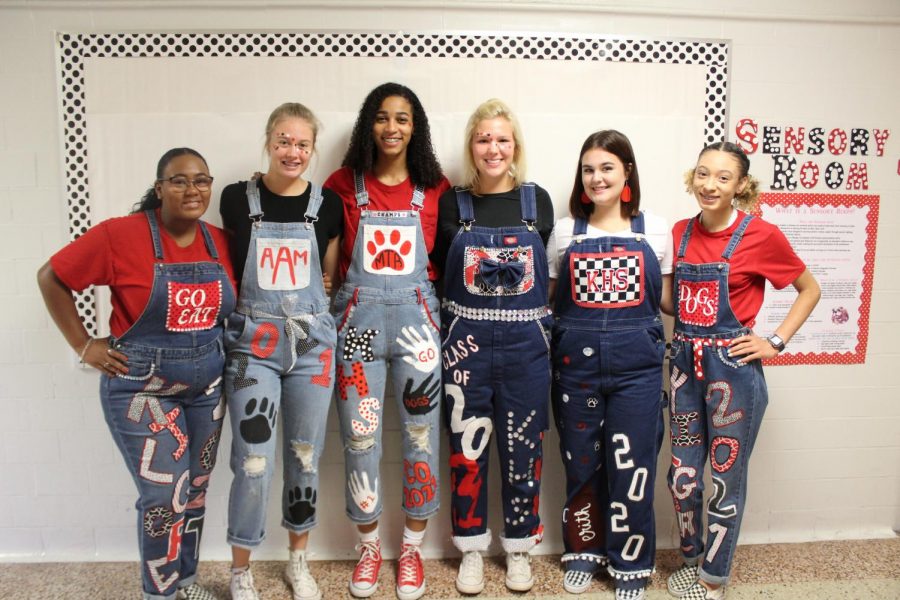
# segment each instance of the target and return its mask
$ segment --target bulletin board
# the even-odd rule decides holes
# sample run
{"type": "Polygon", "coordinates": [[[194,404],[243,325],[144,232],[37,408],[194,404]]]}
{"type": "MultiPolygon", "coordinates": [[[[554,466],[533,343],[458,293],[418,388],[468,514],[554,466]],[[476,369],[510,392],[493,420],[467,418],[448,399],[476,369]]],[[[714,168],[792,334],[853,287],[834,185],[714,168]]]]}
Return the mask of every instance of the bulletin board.
{"type": "MultiPolygon", "coordinates": [[[[728,83],[730,44],[727,40],[639,39],[605,35],[459,33],[317,32],[91,33],[66,32],[57,34],[61,123],[70,238],[76,238],[102,219],[125,214],[152,183],[157,160],[169,147],[189,146],[203,153],[216,180],[207,219],[218,224],[218,194],[224,186],[265,168],[263,129],[269,112],[284,101],[299,101],[312,108],[324,125],[307,179],[321,182],[340,164],[359,107],[368,90],[385,81],[397,81],[415,90],[427,111],[436,152],[449,179],[455,183],[461,174],[464,125],[471,111],[486,98],[499,97],[510,105],[520,120],[524,134],[529,178],[548,189],[558,217],[565,214],[582,140],[595,130],[614,128],[626,133],[634,145],[642,183],[642,206],[673,221],[695,210],[694,200],[683,192],[682,175],[705,144],[725,139],[728,120],[728,83]]],[[[93,290],[77,295],[76,308],[92,336],[101,333],[105,319],[93,290]]]]}

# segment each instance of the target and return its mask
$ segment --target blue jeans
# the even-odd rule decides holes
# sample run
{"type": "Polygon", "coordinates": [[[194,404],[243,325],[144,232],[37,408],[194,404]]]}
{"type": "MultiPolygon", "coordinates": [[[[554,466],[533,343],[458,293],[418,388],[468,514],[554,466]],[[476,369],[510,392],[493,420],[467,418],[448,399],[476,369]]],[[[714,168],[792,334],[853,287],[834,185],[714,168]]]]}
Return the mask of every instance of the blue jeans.
{"type": "Polygon", "coordinates": [[[224,359],[223,343],[219,339],[198,348],[152,348],[123,342],[116,347],[128,357],[129,375],[112,378],[102,376],[100,382],[101,403],[108,426],[139,491],[136,509],[144,597],[148,599],[170,599],[175,597],[176,589],[190,585],[195,579],[205,508],[205,496],[211,471],[214,467],[224,412],[221,400],[221,376],[224,359]]]}
{"type": "Polygon", "coordinates": [[[438,300],[432,295],[425,296],[416,289],[387,290],[343,288],[336,296],[334,310],[338,320],[337,370],[336,374],[337,400],[345,458],[346,479],[346,511],[349,518],[360,525],[376,521],[382,512],[384,492],[380,475],[385,385],[389,365],[402,423],[403,488],[402,509],[409,517],[426,520],[439,509],[439,447],[441,379],[439,351],[438,300]]]}
{"type": "Polygon", "coordinates": [[[668,476],[668,484],[673,495],[684,560],[689,564],[700,564],[700,577],[709,583],[725,585],[728,581],[745,504],[749,460],[767,404],[767,389],[760,360],[743,365],[728,358],[727,347],[706,346],[702,354],[703,379],[697,379],[694,368],[695,355],[690,341],[672,341],[670,408],[672,461],[668,476]],[[708,501],[708,534],[704,546],[702,517],[703,503],[703,473],[708,458],[712,469],[713,494],[708,501]]]}
{"type": "Polygon", "coordinates": [[[327,313],[287,320],[283,318],[254,318],[234,312],[229,319],[225,337],[228,357],[225,373],[225,389],[233,434],[231,454],[231,468],[234,474],[228,506],[228,543],[245,548],[257,547],[265,537],[266,510],[270,486],[274,471],[277,440],[275,425],[278,413],[282,413],[283,463],[282,526],[295,533],[306,532],[315,526],[318,488],[318,462],[324,447],[328,411],[333,387],[335,334],[333,318],[327,313]]]}

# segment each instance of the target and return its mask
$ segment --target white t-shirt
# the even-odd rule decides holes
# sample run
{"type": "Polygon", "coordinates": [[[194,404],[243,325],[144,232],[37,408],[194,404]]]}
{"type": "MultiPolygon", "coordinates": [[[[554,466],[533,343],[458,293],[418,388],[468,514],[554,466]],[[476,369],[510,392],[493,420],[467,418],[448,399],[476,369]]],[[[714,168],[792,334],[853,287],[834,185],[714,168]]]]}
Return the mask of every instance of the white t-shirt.
{"type": "MultiPolygon", "coordinates": [[[[671,229],[663,218],[646,211],[640,211],[644,213],[645,233],[647,240],[657,257],[663,275],[671,274],[673,270],[673,253],[671,229]]],[[[565,253],[573,238],[574,218],[567,216],[558,220],[548,241],[547,248],[549,275],[551,279],[559,279],[559,264],[563,260],[565,253]]],[[[607,236],[624,237],[635,237],[634,233],[629,229],[617,232],[610,232],[596,228],[588,224],[586,236],[590,238],[607,236]]]]}

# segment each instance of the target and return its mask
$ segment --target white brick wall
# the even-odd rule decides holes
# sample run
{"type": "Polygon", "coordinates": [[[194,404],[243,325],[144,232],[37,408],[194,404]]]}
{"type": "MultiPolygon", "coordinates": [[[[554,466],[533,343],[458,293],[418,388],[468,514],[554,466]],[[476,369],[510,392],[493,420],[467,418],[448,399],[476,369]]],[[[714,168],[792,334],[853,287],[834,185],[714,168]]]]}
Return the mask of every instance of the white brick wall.
{"type": "MultiPolygon", "coordinates": [[[[38,266],[67,239],[56,92],[54,31],[169,30],[180,25],[210,29],[332,29],[537,31],[733,39],[731,118],[753,116],[762,123],[841,124],[892,128],[886,157],[871,161],[871,191],[882,196],[868,360],[865,365],[769,368],[770,404],[752,465],[750,498],[742,535],[743,542],[777,542],[890,535],[900,524],[900,388],[895,377],[900,331],[900,178],[896,173],[900,131],[895,103],[900,91],[895,73],[900,51],[900,6],[892,0],[802,2],[721,0],[649,1],[617,13],[617,2],[574,0],[540,3],[525,11],[525,3],[487,2],[478,11],[452,7],[453,2],[410,2],[410,7],[381,9],[378,2],[333,2],[333,8],[303,8],[304,2],[267,1],[264,8],[245,8],[253,3],[222,0],[216,8],[186,8],[191,2],[126,3],[70,2],[0,1],[0,271],[0,451],[0,560],[119,560],[136,558],[132,483],[106,429],[97,399],[95,376],[80,369],[44,311],[33,277],[38,266]],[[817,23],[802,20],[816,14],[817,23]]],[[[321,531],[313,534],[312,549],[318,557],[344,557],[352,553],[353,535],[341,509],[342,467],[334,412],[321,471],[324,493],[332,500],[323,508],[321,531]]],[[[227,451],[230,435],[226,432],[210,490],[204,557],[225,559],[225,508],[230,476],[227,451]]],[[[563,484],[554,432],[547,438],[543,511],[548,532],[542,552],[560,552],[558,524],[563,484]]],[[[660,546],[671,547],[677,538],[662,470],[656,483],[660,546]]],[[[432,556],[450,554],[447,484],[443,491],[445,509],[433,523],[425,552],[432,556]]],[[[270,535],[259,557],[282,557],[284,537],[278,526],[278,485],[270,503],[270,535]]],[[[383,526],[392,548],[399,536],[398,486],[390,486],[383,526]]],[[[396,432],[388,432],[385,470],[399,471],[396,432]]],[[[498,500],[491,507],[491,528],[499,530],[498,500]]],[[[496,464],[490,481],[492,498],[498,496],[496,464]]],[[[688,167],[693,156],[671,157],[688,167]]],[[[540,181],[539,165],[532,165],[533,176],[540,181]]]]}

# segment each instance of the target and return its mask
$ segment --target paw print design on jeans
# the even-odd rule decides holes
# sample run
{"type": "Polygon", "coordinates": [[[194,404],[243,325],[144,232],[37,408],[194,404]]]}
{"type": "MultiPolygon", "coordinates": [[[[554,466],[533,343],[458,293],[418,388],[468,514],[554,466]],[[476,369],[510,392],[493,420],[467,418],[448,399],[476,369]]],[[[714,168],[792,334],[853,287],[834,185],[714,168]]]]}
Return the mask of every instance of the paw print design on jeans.
{"type": "Polygon", "coordinates": [[[288,513],[290,522],[295,525],[301,525],[305,523],[315,515],[317,498],[317,491],[309,486],[301,488],[297,486],[288,492],[288,513]]]}
{"type": "Polygon", "coordinates": [[[390,232],[388,237],[380,230],[376,230],[373,235],[374,239],[369,241],[366,247],[369,254],[374,257],[371,264],[373,269],[377,271],[385,270],[396,271],[403,271],[406,265],[405,259],[412,249],[412,244],[409,240],[401,241],[401,234],[399,230],[395,229],[390,232]]]}
{"type": "Polygon", "coordinates": [[[246,419],[242,420],[239,427],[241,436],[246,443],[255,444],[267,442],[271,437],[276,418],[275,402],[270,403],[267,397],[263,397],[258,403],[256,398],[251,398],[245,407],[244,411],[247,417],[246,419]]]}

